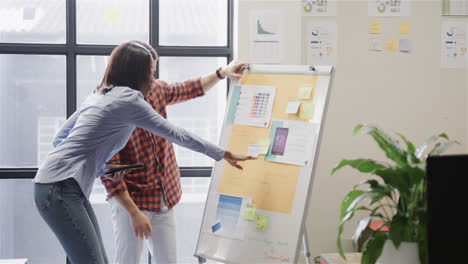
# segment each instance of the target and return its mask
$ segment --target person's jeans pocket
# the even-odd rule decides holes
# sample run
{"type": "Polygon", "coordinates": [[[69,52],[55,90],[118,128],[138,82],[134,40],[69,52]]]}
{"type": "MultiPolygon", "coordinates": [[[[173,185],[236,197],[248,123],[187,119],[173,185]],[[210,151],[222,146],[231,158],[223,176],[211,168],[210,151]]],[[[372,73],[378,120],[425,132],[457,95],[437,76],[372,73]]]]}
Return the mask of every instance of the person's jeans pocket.
{"type": "Polygon", "coordinates": [[[34,201],[37,208],[40,212],[44,212],[48,210],[51,206],[52,201],[52,197],[55,184],[56,183],[46,183],[48,184],[35,183],[34,186],[34,201]]]}
{"type": "Polygon", "coordinates": [[[72,200],[85,200],[83,193],[79,185],[76,181],[76,180],[72,178],[68,178],[68,179],[62,181],[61,184],[61,194],[63,199],[72,200]]]}

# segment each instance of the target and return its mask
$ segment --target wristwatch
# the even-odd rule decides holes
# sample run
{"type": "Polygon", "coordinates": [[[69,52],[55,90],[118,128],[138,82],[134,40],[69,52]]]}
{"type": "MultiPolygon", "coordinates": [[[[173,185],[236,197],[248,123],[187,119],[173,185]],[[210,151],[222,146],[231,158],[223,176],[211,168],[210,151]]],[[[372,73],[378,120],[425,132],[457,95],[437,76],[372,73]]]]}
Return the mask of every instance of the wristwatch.
{"type": "Polygon", "coordinates": [[[220,70],[223,68],[221,67],[216,70],[216,74],[219,80],[220,79],[221,80],[225,78],[225,76],[222,76],[220,72],[220,70]]]}

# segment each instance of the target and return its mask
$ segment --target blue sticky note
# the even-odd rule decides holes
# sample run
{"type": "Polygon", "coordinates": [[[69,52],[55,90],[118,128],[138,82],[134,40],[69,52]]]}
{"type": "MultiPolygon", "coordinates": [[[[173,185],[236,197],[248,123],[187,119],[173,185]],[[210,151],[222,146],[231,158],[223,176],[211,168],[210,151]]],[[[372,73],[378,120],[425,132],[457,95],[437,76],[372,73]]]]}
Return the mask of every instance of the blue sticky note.
{"type": "Polygon", "coordinates": [[[216,224],[211,227],[213,233],[214,233],[220,229],[221,227],[221,222],[217,222],[216,224]]]}

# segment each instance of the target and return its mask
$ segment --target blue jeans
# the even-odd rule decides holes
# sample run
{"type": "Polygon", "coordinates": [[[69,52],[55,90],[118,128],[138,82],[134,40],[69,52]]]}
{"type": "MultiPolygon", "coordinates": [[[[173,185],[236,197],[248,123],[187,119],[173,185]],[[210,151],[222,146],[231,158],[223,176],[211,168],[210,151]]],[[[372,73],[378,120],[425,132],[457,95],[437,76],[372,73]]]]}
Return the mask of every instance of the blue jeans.
{"type": "Polygon", "coordinates": [[[41,216],[53,231],[64,249],[72,264],[107,264],[108,262],[97,220],[91,205],[87,198],[83,194],[78,184],[72,177],[65,180],[53,183],[44,184],[38,183],[34,183],[34,197],[36,206],[41,216]]]}

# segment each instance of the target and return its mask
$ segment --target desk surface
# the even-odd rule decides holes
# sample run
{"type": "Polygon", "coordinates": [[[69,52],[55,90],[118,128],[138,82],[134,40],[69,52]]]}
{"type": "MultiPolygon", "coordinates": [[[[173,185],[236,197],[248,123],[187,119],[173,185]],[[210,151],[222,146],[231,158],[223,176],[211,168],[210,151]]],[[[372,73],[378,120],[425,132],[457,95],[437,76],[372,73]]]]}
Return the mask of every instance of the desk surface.
{"type": "Polygon", "coordinates": [[[361,262],[361,253],[347,253],[345,254],[346,260],[345,260],[337,253],[325,253],[320,255],[321,263],[322,264],[360,264],[361,262]]]}

